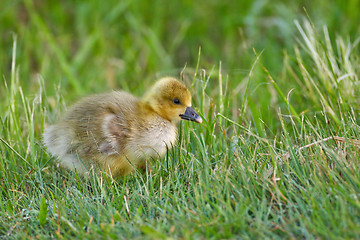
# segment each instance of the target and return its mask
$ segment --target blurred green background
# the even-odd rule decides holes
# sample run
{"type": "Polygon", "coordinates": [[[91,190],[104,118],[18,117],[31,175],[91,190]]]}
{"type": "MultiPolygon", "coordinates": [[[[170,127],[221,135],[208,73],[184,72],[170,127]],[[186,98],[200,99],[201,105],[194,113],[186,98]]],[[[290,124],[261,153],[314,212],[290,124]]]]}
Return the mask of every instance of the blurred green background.
{"type": "MultiPolygon", "coordinates": [[[[0,4],[0,71],[4,81],[9,81],[13,38],[17,36],[17,58],[18,72],[25,92],[30,93],[38,88],[37,73],[41,74],[45,81],[45,85],[49,94],[54,94],[54,85],[60,83],[63,91],[69,98],[90,92],[99,92],[114,88],[122,88],[140,93],[139,84],[152,82],[157,76],[168,75],[177,76],[184,67],[191,69],[196,67],[200,46],[201,50],[200,67],[207,69],[218,68],[220,60],[223,71],[231,76],[231,81],[241,82],[243,78],[249,71],[255,59],[253,48],[258,52],[264,51],[261,60],[274,76],[281,74],[285,50],[292,51],[298,33],[294,23],[295,19],[302,20],[308,14],[310,18],[319,29],[326,24],[331,34],[337,33],[354,38],[359,32],[360,13],[359,0],[345,1],[341,0],[295,1],[264,0],[246,1],[156,1],[87,1],[3,0],[0,4]]],[[[264,77],[260,74],[254,77],[255,83],[262,82],[264,77]]]]}
{"type": "MultiPolygon", "coordinates": [[[[179,76],[183,71],[186,82],[190,84],[195,75],[207,75],[201,79],[206,79],[210,76],[206,92],[210,102],[215,102],[222,94],[229,100],[225,105],[224,114],[232,119],[237,120],[245,95],[250,104],[251,111],[245,111],[248,117],[261,119],[270,131],[276,132],[280,125],[276,119],[277,109],[285,106],[276,93],[265,72],[263,66],[267,69],[285,95],[294,89],[292,101],[295,102],[297,112],[322,111],[322,105],[319,100],[316,104],[303,97],[303,87],[298,85],[300,72],[294,49],[299,45],[300,53],[310,68],[313,63],[305,49],[300,46],[305,43],[293,21],[311,20],[318,32],[319,39],[324,39],[322,28],[326,25],[334,48],[337,34],[354,43],[360,29],[359,0],[343,1],[278,1],[257,0],[253,1],[178,1],[174,2],[162,1],[59,1],[25,0],[22,1],[2,1],[0,17],[0,62],[0,72],[5,82],[10,85],[12,55],[14,38],[17,40],[16,57],[16,66],[19,83],[26,96],[34,96],[40,87],[40,82],[43,81],[46,94],[49,98],[50,109],[62,112],[58,94],[68,106],[83,96],[113,89],[123,89],[140,96],[156,78],[166,75],[179,76]],[[220,94],[219,73],[223,76],[223,92],[220,94]],[[254,65],[251,78],[248,74],[254,65]]],[[[0,102],[7,102],[7,92],[2,84],[0,88],[0,102]]],[[[194,95],[194,106],[200,105],[200,100],[194,95]]],[[[202,109],[203,114],[207,114],[208,102],[207,107],[202,109]]],[[[215,106],[215,113],[220,111],[219,106],[215,106]]]]}

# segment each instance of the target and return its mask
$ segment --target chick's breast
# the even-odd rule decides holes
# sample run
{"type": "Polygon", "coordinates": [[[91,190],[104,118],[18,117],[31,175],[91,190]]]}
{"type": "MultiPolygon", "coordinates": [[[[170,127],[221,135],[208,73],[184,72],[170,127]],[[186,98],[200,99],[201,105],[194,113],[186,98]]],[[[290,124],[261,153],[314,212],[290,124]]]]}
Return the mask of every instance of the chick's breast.
{"type": "Polygon", "coordinates": [[[133,130],[127,146],[126,152],[134,158],[139,160],[159,158],[163,156],[166,152],[168,148],[170,149],[175,143],[177,136],[177,130],[174,124],[158,116],[149,115],[142,119],[137,120],[136,123],[137,127],[133,130]]]}

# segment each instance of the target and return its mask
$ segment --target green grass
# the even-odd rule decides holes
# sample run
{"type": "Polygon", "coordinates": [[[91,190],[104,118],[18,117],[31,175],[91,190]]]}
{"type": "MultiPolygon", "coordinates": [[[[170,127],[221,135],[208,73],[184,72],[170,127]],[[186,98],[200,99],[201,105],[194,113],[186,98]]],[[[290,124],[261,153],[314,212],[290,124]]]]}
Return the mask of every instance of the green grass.
{"type": "Polygon", "coordinates": [[[107,5],[96,1],[80,2],[36,1],[3,1],[0,16],[0,49],[1,74],[0,93],[0,236],[5,239],[51,238],[74,239],[265,239],[360,239],[360,199],[359,142],[360,70],[358,22],[360,17],[357,13],[359,1],[317,1],[301,3],[296,1],[239,1],[230,4],[213,1],[194,3],[190,1],[166,4],[161,1],[141,4],[137,1],[110,1],[107,5]],[[201,125],[185,122],[179,125],[179,141],[164,158],[154,163],[150,172],[143,174],[137,172],[125,178],[112,179],[105,174],[84,179],[75,173],[59,168],[55,160],[48,155],[41,142],[41,133],[47,124],[55,122],[72,102],[86,95],[119,87],[140,96],[156,77],[165,75],[180,76],[180,72],[193,93],[193,105],[205,120],[201,125]],[[305,20],[303,6],[313,23],[305,20]]]}

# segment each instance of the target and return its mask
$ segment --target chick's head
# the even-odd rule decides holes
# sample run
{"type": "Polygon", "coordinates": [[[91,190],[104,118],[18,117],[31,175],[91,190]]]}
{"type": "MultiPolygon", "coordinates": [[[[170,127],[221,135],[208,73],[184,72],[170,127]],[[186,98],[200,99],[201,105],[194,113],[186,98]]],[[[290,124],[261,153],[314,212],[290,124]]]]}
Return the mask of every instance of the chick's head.
{"type": "Polygon", "coordinates": [[[185,85],[181,82],[174,78],[170,77],[165,77],[157,81],[152,87],[145,95],[143,100],[158,114],[164,118],[170,121],[176,121],[182,119],[190,120],[198,122],[201,122],[201,119],[195,112],[191,107],[191,95],[189,91],[185,85]],[[185,113],[190,113],[191,111],[192,115],[192,119],[183,117],[185,113]]]}

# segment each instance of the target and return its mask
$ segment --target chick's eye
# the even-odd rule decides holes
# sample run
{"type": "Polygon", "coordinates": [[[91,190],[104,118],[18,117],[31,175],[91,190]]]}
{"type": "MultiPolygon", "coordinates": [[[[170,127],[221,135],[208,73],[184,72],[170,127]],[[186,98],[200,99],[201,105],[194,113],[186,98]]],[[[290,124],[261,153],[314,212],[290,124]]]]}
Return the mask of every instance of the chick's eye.
{"type": "Polygon", "coordinates": [[[179,105],[180,104],[180,100],[176,98],[174,100],[173,98],[173,103],[179,105]]]}

